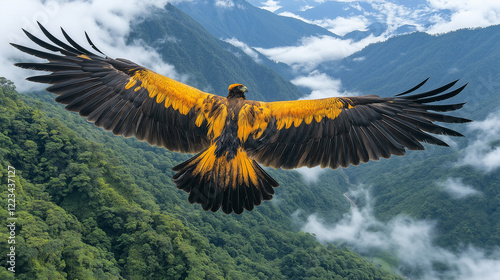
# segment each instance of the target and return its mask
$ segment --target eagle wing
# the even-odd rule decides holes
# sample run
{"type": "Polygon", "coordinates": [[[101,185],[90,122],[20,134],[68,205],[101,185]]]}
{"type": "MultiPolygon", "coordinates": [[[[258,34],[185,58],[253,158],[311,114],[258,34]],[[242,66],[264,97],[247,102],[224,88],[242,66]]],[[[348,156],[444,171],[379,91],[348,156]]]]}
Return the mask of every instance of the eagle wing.
{"type": "Polygon", "coordinates": [[[125,59],[113,59],[106,56],[94,45],[87,35],[88,42],[99,54],[91,52],[80,46],[62,30],[68,44],[57,39],[39,24],[43,32],[52,43],[48,43],[23,30],[30,39],[43,48],[60,54],[42,51],[15,44],[11,44],[22,51],[41,58],[47,59],[49,63],[16,63],[18,67],[53,72],[49,75],[35,76],[27,79],[31,81],[52,84],[47,90],[58,95],[55,101],[67,105],[66,109],[77,112],[99,127],[125,137],[133,136],[138,139],[174,151],[194,153],[199,152],[208,147],[212,139],[221,133],[224,123],[224,118],[218,118],[227,106],[225,98],[204,92],[159,74],[125,59]]]}
{"type": "Polygon", "coordinates": [[[382,158],[388,158],[392,155],[404,155],[407,148],[411,150],[421,150],[425,148],[421,142],[447,146],[445,142],[431,135],[436,134],[456,136],[464,136],[455,131],[433,123],[436,121],[450,123],[462,123],[471,121],[463,118],[445,115],[439,112],[451,111],[461,108],[464,104],[437,105],[432,103],[450,98],[461,92],[466,85],[446,93],[457,81],[437,89],[419,94],[406,95],[422,86],[426,80],[413,88],[396,96],[385,98],[373,95],[353,97],[337,97],[322,99],[259,103],[251,110],[246,110],[246,114],[257,111],[249,122],[245,117],[247,129],[244,146],[249,155],[258,162],[266,166],[288,169],[304,166],[311,167],[317,166],[335,168],[344,167],[382,158]]]}

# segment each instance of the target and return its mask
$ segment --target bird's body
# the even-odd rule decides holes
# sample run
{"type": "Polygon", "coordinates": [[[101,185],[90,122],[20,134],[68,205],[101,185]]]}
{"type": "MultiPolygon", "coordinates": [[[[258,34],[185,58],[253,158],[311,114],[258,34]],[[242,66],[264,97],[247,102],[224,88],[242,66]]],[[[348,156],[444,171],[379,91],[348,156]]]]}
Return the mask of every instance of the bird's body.
{"type": "MultiPolygon", "coordinates": [[[[67,105],[66,109],[77,112],[99,127],[125,137],[133,137],[172,151],[197,154],[192,158],[173,168],[176,173],[173,179],[178,188],[188,192],[190,203],[199,203],[206,210],[241,213],[245,209],[250,211],[264,200],[270,200],[278,183],[267,174],[259,165],[288,169],[304,166],[320,166],[334,169],[394,155],[405,155],[406,149],[419,150],[425,149],[421,142],[447,146],[444,142],[428,133],[456,136],[463,136],[457,132],[432,123],[436,121],[452,123],[462,123],[470,120],[436,113],[460,109],[464,104],[438,105],[428,104],[450,98],[460,93],[465,86],[446,93],[456,82],[425,93],[409,95],[423,85],[425,81],[398,96],[382,98],[378,96],[335,97],[316,100],[265,102],[246,100],[247,88],[240,84],[229,85],[227,98],[210,94],[163,76],[130,61],[122,59],[114,59],[88,51],[76,43],[63,31],[69,45],[57,39],[41,26],[43,32],[53,44],[44,41],[25,31],[28,37],[40,46],[59,55],[13,44],[17,48],[26,53],[49,60],[49,63],[17,63],[19,67],[52,72],[52,74],[27,78],[32,81],[52,84],[47,90],[58,95],[56,101],[67,105]]],[[[101,53],[87,37],[89,43],[97,52],[101,53]]]]}

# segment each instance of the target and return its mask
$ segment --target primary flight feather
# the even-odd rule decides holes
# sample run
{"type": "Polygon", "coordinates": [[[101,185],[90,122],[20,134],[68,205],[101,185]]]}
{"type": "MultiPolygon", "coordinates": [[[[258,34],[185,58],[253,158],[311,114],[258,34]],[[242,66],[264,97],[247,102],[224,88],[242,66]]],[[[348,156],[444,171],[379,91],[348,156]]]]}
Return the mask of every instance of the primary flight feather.
{"type": "Polygon", "coordinates": [[[125,59],[113,59],[103,54],[87,36],[87,40],[96,53],[83,48],[62,31],[67,43],[56,38],[40,25],[41,30],[51,42],[44,41],[23,30],[31,40],[47,50],[42,51],[15,44],[11,44],[23,52],[48,60],[48,63],[16,63],[18,67],[53,72],[47,75],[28,77],[30,81],[52,84],[46,90],[58,95],[56,101],[66,105],[66,109],[77,112],[99,127],[125,137],[134,137],[147,143],[181,153],[197,153],[191,159],[173,168],[176,173],[173,179],[178,188],[188,192],[190,203],[199,203],[204,210],[242,213],[244,209],[250,211],[264,200],[271,200],[278,183],[265,172],[259,165],[288,169],[304,166],[343,167],[406,153],[406,149],[423,150],[422,142],[444,146],[448,144],[430,134],[463,136],[456,131],[434,124],[434,122],[463,123],[470,120],[439,113],[460,109],[464,104],[437,105],[432,103],[450,98],[460,93],[466,85],[450,91],[456,81],[434,90],[408,96],[428,80],[397,96],[384,98],[377,96],[336,97],[316,100],[265,102],[246,100],[247,88],[241,84],[229,85],[227,98],[204,92],[159,74],[125,59]]]}

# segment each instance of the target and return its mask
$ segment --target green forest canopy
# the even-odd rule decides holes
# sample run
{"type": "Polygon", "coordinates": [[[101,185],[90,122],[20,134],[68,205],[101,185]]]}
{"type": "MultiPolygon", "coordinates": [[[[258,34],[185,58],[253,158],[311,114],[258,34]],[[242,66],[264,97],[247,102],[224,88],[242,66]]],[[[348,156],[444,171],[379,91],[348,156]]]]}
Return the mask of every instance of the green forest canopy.
{"type": "MultiPolygon", "coordinates": [[[[253,213],[238,216],[204,212],[187,202],[183,193],[175,189],[170,181],[162,182],[170,173],[169,168],[183,157],[166,152],[157,157],[151,151],[137,149],[164,169],[165,176],[158,178],[155,172],[144,174],[147,170],[134,163],[125,166],[120,162],[131,149],[111,149],[115,144],[103,144],[81,138],[79,134],[97,134],[96,139],[102,131],[92,128],[76,133],[61,122],[71,114],[60,109],[58,118],[50,118],[41,110],[45,105],[17,92],[11,82],[0,78],[0,174],[3,186],[9,165],[16,167],[16,213],[17,217],[16,240],[16,279],[305,279],[399,279],[394,275],[382,271],[356,254],[344,248],[319,244],[311,234],[293,231],[285,214],[273,213],[272,203],[253,213]],[[160,190],[166,194],[157,196],[155,183],[168,185],[160,190]],[[29,100],[34,106],[27,105],[22,99],[29,100]],[[140,187],[147,181],[146,187],[140,187]]],[[[7,218],[6,193],[2,191],[0,215],[4,222],[7,218]]],[[[14,279],[13,274],[7,270],[3,261],[0,279],[14,279]]],[[[8,232],[0,231],[0,238],[6,241],[8,232]]],[[[2,242],[2,252],[7,252],[7,244],[2,242]]],[[[120,141],[133,141],[114,137],[120,141]]]]}

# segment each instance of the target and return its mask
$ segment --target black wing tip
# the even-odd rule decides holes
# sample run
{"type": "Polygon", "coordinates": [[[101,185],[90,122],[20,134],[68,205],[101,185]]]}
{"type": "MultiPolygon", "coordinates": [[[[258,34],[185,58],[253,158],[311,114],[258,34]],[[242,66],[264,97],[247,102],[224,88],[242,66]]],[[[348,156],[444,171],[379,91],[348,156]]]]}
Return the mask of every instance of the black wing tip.
{"type": "Polygon", "coordinates": [[[90,38],[90,37],[87,32],[84,31],[86,38],[89,44],[90,44],[93,49],[102,54],[106,56],[101,50],[97,48],[97,47],[92,41],[90,38]]]}
{"type": "Polygon", "coordinates": [[[412,92],[416,90],[425,84],[430,78],[431,77],[429,77],[425,79],[417,85],[410,89],[406,91],[396,95],[396,96],[400,96],[405,95],[412,92]]]}
{"type": "Polygon", "coordinates": [[[30,36],[32,36],[32,33],[31,33],[25,29],[23,28],[20,29],[29,37],[30,36]]]}
{"type": "Polygon", "coordinates": [[[20,62],[18,63],[14,63],[14,66],[19,67],[25,69],[33,69],[32,64],[33,63],[24,63],[20,62]]]}
{"type": "Polygon", "coordinates": [[[49,33],[47,29],[38,21],[37,20],[37,24],[44,34],[45,33],[47,33],[45,32],[49,33]]]}
{"type": "MultiPolygon", "coordinates": [[[[22,27],[21,29],[26,35],[29,38],[36,43],[44,48],[57,52],[57,51],[61,52],[67,56],[70,54],[70,56],[76,56],[82,54],[96,56],[96,54],[82,47],[72,39],[63,27],[59,27],[62,33],[69,45],[61,41],[55,37],[38,20],[37,24],[43,33],[53,44],[51,44],[44,42],[28,31],[22,27]],[[62,48],[58,48],[58,46],[62,48]]],[[[87,32],[84,32],[87,40],[91,47],[102,55],[106,56],[103,52],[99,50],[96,46],[91,40],[87,32]]],[[[21,50],[26,47],[13,43],[9,43],[13,46],[21,50]]]]}
{"type": "Polygon", "coordinates": [[[23,47],[21,45],[14,43],[9,43],[10,45],[18,49],[21,49],[23,47]]]}

